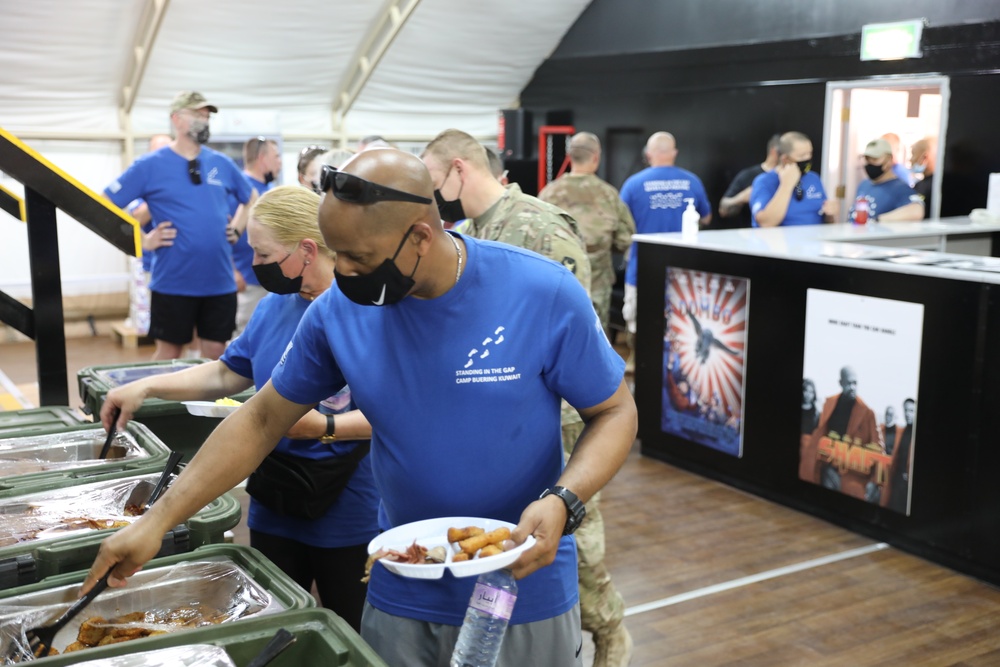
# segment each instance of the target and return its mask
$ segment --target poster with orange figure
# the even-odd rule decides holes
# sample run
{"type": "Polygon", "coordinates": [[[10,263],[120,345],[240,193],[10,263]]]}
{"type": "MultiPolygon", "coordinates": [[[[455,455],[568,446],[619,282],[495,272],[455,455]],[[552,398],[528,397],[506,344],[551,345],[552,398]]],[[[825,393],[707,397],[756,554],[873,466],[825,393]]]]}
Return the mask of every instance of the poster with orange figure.
{"type": "Polygon", "coordinates": [[[913,464],[916,448],[916,420],[924,306],[920,304],[809,288],[807,295],[802,388],[802,425],[800,433],[799,478],[838,493],[909,515],[913,464]]]}

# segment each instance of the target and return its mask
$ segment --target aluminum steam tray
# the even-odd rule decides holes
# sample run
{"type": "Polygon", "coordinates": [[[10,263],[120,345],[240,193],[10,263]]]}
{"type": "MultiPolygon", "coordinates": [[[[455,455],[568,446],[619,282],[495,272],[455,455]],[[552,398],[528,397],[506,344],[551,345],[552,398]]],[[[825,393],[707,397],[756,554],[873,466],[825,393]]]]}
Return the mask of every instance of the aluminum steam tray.
{"type": "Polygon", "coordinates": [[[84,661],[77,663],[81,667],[238,667],[223,648],[209,644],[192,644],[185,646],[181,646],[84,661]]]}
{"type": "Polygon", "coordinates": [[[143,481],[153,486],[160,475],[152,473],[64,487],[36,493],[20,495],[0,500],[0,549],[8,547],[85,534],[93,531],[120,528],[134,521],[137,517],[126,515],[125,507],[133,489],[143,481]]]}
{"type": "Polygon", "coordinates": [[[172,373],[195,366],[202,361],[174,360],[168,363],[144,364],[134,366],[113,368],[95,371],[95,375],[104,382],[110,388],[121,386],[140,379],[157,375],[172,373]]]}
{"type": "MultiPolygon", "coordinates": [[[[126,587],[105,590],[78,616],[56,635],[52,646],[60,652],[77,640],[82,624],[98,616],[103,621],[92,621],[101,627],[139,629],[168,633],[283,612],[288,608],[272,595],[235,562],[224,556],[203,560],[189,561],[141,571],[131,577],[126,587]],[[185,623],[170,619],[184,618],[185,623]],[[133,615],[125,620],[119,617],[133,615]]],[[[12,643],[19,647],[25,646],[24,630],[47,623],[62,614],[77,598],[79,583],[0,599],[0,655],[7,655],[12,643]]]]}
{"type": "MultiPolygon", "coordinates": [[[[100,428],[83,429],[44,434],[32,434],[23,436],[0,438],[0,478],[4,478],[38,472],[68,470],[102,464],[102,460],[98,458],[106,438],[106,432],[100,428]]],[[[104,461],[120,462],[147,458],[151,455],[141,446],[131,432],[117,432],[104,461]]]]}

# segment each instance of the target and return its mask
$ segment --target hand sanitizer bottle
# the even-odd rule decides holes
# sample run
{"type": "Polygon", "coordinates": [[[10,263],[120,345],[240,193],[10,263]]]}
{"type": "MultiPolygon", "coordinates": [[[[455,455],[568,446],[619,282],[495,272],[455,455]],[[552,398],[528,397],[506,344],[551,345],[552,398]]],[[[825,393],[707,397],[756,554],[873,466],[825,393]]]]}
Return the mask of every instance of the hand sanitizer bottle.
{"type": "Polygon", "coordinates": [[[682,230],[681,228],[682,239],[686,241],[692,241],[696,240],[699,228],[700,215],[694,206],[694,198],[686,198],[687,206],[682,215],[682,230]]]}

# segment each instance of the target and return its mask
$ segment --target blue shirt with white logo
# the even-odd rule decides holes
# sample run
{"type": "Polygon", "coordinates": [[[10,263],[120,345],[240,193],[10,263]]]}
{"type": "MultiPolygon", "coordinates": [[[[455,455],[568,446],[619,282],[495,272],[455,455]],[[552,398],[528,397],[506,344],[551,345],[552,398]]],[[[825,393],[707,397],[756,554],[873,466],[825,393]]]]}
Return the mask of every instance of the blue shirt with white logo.
{"type": "MultiPolygon", "coordinates": [[[[252,268],[254,251],[249,244],[246,229],[231,248],[234,267],[240,272],[247,285],[260,285],[252,268]]],[[[256,179],[245,172],[244,176],[253,189],[257,191],[258,196],[269,190],[273,184],[267,184],[256,179]]],[[[234,215],[239,203],[234,196],[230,196],[231,214],[234,215]]]]}
{"type": "MultiPolygon", "coordinates": [[[[673,166],[648,167],[628,178],[621,188],[620,196],[629,208],[635,220],[637,233],[681,232],[683,212],[687,206],[685,199],[694,199],[694,205],[700,216],[705,217],[711,213],[711,206],[701,180],[692,172],[673,166]]],[[[627,284],[635,285],[637,276],[637,257],[636,244],[632,243],[625,279],[627,284]]]]}
{"type": "Polygon", "coordinates": [[[188,160],[175,152],[168,146],[141,156],[120,176],[105,189],[104,194],[120,208],[139,198],[146,200],[152,219],[159,223],[170,221],[177,230],[173,245],[159,248],[153,256],[151,290],[165,294],[201,297],[232,293],[237,291],[232,269],[232,252],[226,236],[229,213],[228,197],[231,192],[240,203],[248,203],[252,190],[236,164],[224,154],[203,146],[196,160],[201,183],[195,185],[190,178],[188,160]]]}
{"type": "Polygon", "coordinates": [[[858,187],[854,205],[850,208],[850,219],[854,218],[857,199],[864,198],[868,203],[869,220],[877,220],[879,215],[889,212],[911,203],[919,203],[923,205],[923,198],[905,182],[897,178],[880,183],[874,183],[868,179],[861,182],[858,187]]]}
{"type": "MultiPolygon", "coordinates": [[[[803,195],[801,201],[793,191],[785,217],[779,226],[788,226],[820,224],[824,221],[821,209],[827,197],[820,178],[815,172],[810,171],[802,176],[799,184],[803,195]]],[[[775,170],[761,174],[755,178],[751,188],[750,202],[754,228],[758,227],[757,214],[766,207],[778,190],[780,180],[775,170]]]]}

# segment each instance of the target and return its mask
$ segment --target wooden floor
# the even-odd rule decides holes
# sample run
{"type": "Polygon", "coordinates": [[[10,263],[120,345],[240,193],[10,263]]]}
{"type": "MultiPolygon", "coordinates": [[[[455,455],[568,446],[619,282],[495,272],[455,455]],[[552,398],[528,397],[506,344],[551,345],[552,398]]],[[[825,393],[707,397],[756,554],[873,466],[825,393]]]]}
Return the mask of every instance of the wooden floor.
{"type": "MultiPolygon", "coordinates": [[[[1000,665],[1000,590],[809,516],[639,455],[637,444],[621,472],[602,493],[607,539],[607,563],[628,607],[626,623],[636,642],[633,666],[798,665],[821,666],[1000,665]]],[[[82,367],[149,358],[151,347],[127,353],[104,338],[70,340],[71,397],[76,397],[75,374],[82,367]]],[[[28,395],[34,380],[34,351],[31,343],[0,345],[0,369],[28,395]]],[[[237,543],[247,543],[243,525],[235,530],[237,543]]],[[[590,664],[591,647],[585,648],[585,664],[590,664]]]]}

